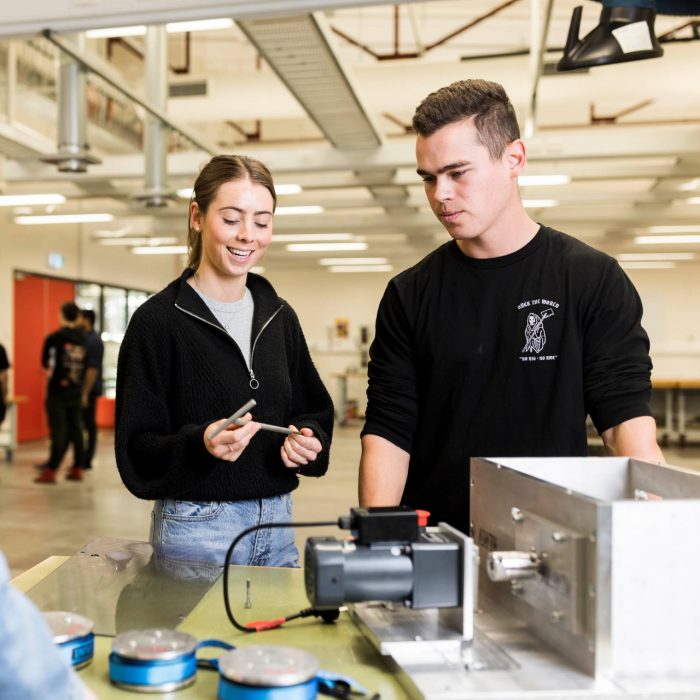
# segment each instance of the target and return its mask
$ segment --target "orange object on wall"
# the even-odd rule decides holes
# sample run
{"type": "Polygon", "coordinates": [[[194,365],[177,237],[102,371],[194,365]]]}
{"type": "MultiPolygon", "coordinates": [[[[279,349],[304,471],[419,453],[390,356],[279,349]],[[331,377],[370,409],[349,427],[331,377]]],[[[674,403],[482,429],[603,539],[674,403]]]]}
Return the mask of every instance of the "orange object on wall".
{"type": "Polygon", "coordinates": [[[44,404],[46,382],[41,363],[41,354],[44,338],[60,326],[59,314],[61,303],[75,299],[75,286],[73,282],[17,273],[14,282],[14,346],[11,361],[14,373],[14,394],[27,396],[27,402],[18,404],[17,429],[18,442],[40,439],[48,435],[44,404]]]}
{"type": "Polygon", "coordinates": [[[99,428],[114,428],[115,420],[115,399],[102,396],[97,398],[96,409],[96,423],[99,428]]]}

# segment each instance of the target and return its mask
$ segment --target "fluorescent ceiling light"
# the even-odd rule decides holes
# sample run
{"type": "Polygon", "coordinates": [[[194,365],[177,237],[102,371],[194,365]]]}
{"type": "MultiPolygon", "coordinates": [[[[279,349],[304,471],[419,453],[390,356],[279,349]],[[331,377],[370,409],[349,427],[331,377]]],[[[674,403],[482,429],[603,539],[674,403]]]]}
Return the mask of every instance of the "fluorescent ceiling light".
{"type": "Polygon", "coordinates": [[[340,266],[331,266],[326,269],[333,273],[350,273],[373,272],[391,272],[393,269],[393,265],[362,265],[340,266]]]}
{"type": "Polygon", "coordinates": [[[306,205],[304,206],[281,206],[276,208],[275,213],[279,215],[292,215],[315,214],[323,213],[324,207],[317,205],[306,205]]]}
{"type": "Polygon", "coordinates": [[[119,229],[101,229],[94,232],[93,237],[97,239],[115,238],[122,237],[131,232],[131,226],[126,226],[119,229]]]}
{"type": "Polygon", "coordinates": [[[700,187],[700,178],[696,178],[679,186],[678,190],[679,189],[683,191],[691,191],[696,189],[700,187]]]}
{"type": "Polygon", "coordinates": [[[45,224],[84,223],[103,223],[112,221],[114,217],[111,214],[103,213],[86,214],[37,215],[19,216],[14,218],[15,223],[24,225],[45,224]]]}
{"type": "Polygon", "coordinates": [[[26,195],[10,195],[0,196],[0,207],[11,206],[53,205],[65,203],[66,199],[63,195],[57,194],[28,194],[26,195]]]}
{"type": "Polygon", "coordinates": [[[675,267],[675,262],[665,262],[661,261],[655,262],[649,261],[647,262],[621,262],[621,267],[625,269],[670,269],[675,267]]]}
{"type": "Polygon", "coordinates": [[[355,240],[355,236],[350,233],[319,233],[317,234],[273,234],[272,238],[272,242],[282,243],[307,242],[336,241],[350,241],[355,240]]]}
{"type": "Polygon", "coordinates": [[[175,22],[166,24],[166,30],[170,33],[204,31],[227,29],[234,25],[233,19],[228,18],[215,18],[215,19],[175,22]]]}
{"type": "MultiPolygon", "coordinates": [[[[286,184],[275,185],[276,195],[283,195],[298,194],[302,191],[302,187],[297,184],[290,183],[286,184]]],[[[176,190],[177,196],[183,199],[190,199],[193,192],[193,188],[190,187],[186,188],[181,188],[176,190]]]]}
{"type": "Polygon", "coordinates": [[[663,226],[653,226],[644,229],[650,233],[655,233],[659,234],[664,233],[691,233],[700,232],[700,225],[665,225],[663,226]]]}
{"type": "Polygon", "coordinates": [[[275,190],[278,195],[285,195],[298,194],[302,192],[302,187],[297,184],[290,183],[286,184],[275,185],[275,190]]]}
{"type": "Polygon", "coordinates": [[[647,244],[687,244],[700,243],[700,235],[664,235],[662,236],[639,236],[634,238],[635,243],[644,245],[647,244]]]}
{"type": "Polygon", "coordinates": [[[110,238],[98,239],[98,244],[105,246],[160,246],[174,244],[178,241],[177,237],[141,237],[128,236],[119,238],[110,238]]]}
{"type": "Polygon", "coordinates": [[[319,252],[342,251],[358,251],[367,249],[367,244],[362,242],[349,242],[345,243],[304,243],[290,244],[286,246],[287,250],[291,252],[319,252]]]}
{"type": "Polygon", "coordinates": [[[546,208],[558,206],[559,202],[553,199],[525,199],[521,201],[525,208],[546,208]]]}
{"type": "MultiPolygon", "coordinates": [[[[192,21],[176,22],[166,24],[166,32],[171,33],[201,31],[223,29],[232,27],[234,23],[232,19],[228,18],[218,18],[214,19],[192,21]]],[[[146,34],[146,25],[130,25],[132,26],[112,27],[88,30],[85,33],[88,38],[106,38],[136,36],[142,36],[146,34]]]]}
{"type": "Polygon", "coordinates": [[[111,38],[116,37],[139,36],[147,34],[145,25],[133,25],[131,26],[113,27],[88,30],[85,33],[86,37],[91,38],[111,38]]]}
{"type": "Polygon", "coordinates": [[[389,261],[384,257],[377,257],[373,258],[369,257],[356,257],[354,258],[321,258],[318,263],[325,266],[338,265],[384,265],[389,261]]]}
{"type": "Polygon", "coordinates": [[[688,252],[680,252],[676,253],[623,253],[617,256],[619,261],[649,261],[676,260],[674,261],[685,260],[691,260],[696,258],[696,254],[688,252]]]}
{"type": "Polygon", "coordinates": [[[177,254],[187,254],[187,246],[183,245],[179,246],[175,244],[170,246],[139,246],[132,248],[131,252],[135,254],[147,255],[164,254],[168,254],[172,255],[177,254]]]}
{"type": "Polygon", "coordinates": [[[571,176],[560,174],[562,175],[522,175],[518,177],[518,181],[521,186],[535,186],[558,185],[563,185],[571,182],[571,176]]]}

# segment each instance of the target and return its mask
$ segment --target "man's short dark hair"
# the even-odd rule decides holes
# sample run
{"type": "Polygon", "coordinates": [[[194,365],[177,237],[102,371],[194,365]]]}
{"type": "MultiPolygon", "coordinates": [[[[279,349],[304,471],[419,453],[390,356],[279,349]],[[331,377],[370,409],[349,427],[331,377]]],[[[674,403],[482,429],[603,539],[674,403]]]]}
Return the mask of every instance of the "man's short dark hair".
{"type": "Polygon", "coordinates": [[[95,324],[96,316],[94,310],[90,309],[80,309],[80,315],[89,323],[92,328],[95,324]]]}
{"type": "Polygon", "coordinates": [[[443,127],[453,123],[473,118],[480,143],[487,148],[493,161],[500,158],[508,144],[521,137],[514,109],[502,85],[487,80],[473,79],[455,82],[428,95],[418,106],[413,118],[413,129],[420,136],[429,137],[443,127]]]}
{"type": "Polygon", "coordinates": [[[69,301],[63,303],[61,307],[61,313],[64,319],[69,322],[73,322],[77,319],[80,312],[79,308],[73,301],[69,301]]]}

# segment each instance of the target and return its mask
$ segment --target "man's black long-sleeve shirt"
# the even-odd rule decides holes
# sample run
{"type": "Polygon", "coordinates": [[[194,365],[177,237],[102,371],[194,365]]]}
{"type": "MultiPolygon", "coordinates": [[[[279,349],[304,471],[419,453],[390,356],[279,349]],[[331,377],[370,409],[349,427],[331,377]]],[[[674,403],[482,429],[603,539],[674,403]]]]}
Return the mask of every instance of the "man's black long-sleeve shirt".
{"type": "Polygon", "coordinates": [[[578,456],[587,455],[586,418],[589,413],[599,433],[637,416],[649,415],[651,365],[648,338],[641,325],[642,307],[636,290],[615,260],[565,234],[543,227],[524,248],[503,257],[476,260],[463,255],[454,241],[444,245],[390,281],[378,311],[375,339],[371,347],[365,433],[381,436],[410,453],[409,474],[401,502],[430,511],[434,522],[446,521],[467,533],[469,521],[469,457],[508,456],[578,456]]]}

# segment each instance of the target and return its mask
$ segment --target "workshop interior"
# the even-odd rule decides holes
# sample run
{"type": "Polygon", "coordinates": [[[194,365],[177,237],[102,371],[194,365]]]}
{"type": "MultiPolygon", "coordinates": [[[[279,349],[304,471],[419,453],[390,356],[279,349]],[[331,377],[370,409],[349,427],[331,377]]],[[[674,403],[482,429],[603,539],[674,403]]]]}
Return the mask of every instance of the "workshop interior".
{"type": "MultiPolygon", "coordinates": [[[[0,425],[0,543],[13,587],[41,613],[61,660],[97,698],[157,697],[250,700],[311,700],[319,696],[376,700],[522,700],[700,698],[700,608],[695,584],[700,575],[700,323],[700,0],[407,0],[396,5],[377,0],[139,0],[30,0],[4,4],[0,28],[0,341],[9,356],[7,413],[0,425]],[[524,208],[532,218],[615,257],[640,294],[653,365],[651,407],[666,464],[608,454],[589,420],[589,457],[477,456],[466,460],[470,521],[466,533],[408,506],[360,508],[357,499],[358,464],[377,308],[390,280],[450,239],[428,206],[417,169],[412,116],[421,99],[441,86],[470,77],[498,81],[511,97],[528,151],[528,165],[519,179],[524,208]],[[194,177],[211,157],[225,152],[251,156],[270,167],[278,197],[272,243],[254,272],[270,281],[298,315],[312,361],[334,404],[334,432],[327,476],[301,480],[289,525],[301,556],[298,568],[229,565],[243,538],[271,526],[263,519],[230,542],[223,569],[201,548],[149,544],[150,504],[125,490],[114,460],[119,352],[134,312],[187,267],[188,223],[194,177]],[[33,481],[50,448],[41,353],[44,337],[58,326],[58,309],[67,299],[95,312],[95,328],[104,346],[102,395],[96,401],[97,448],[92,470],[49,486],[33,481]]],[[[242,426],[253,399],[217,430],[242,426]]],[[[296,427],[263,425],[280,440],[300,433],[296,427]]]]}

